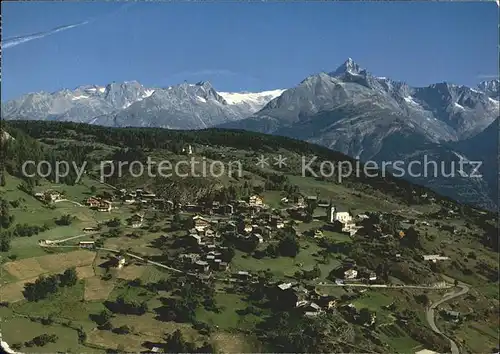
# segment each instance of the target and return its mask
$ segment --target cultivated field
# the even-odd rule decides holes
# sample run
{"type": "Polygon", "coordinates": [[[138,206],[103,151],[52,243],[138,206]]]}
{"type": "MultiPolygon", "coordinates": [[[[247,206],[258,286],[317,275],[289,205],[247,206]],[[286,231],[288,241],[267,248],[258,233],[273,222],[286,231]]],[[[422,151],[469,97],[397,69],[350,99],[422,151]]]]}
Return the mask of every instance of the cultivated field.
{"type": "MultiPolygon", "coordinates": [[[[78,250],[66,253],[53,254],[25,259],[17,261],[8,262],[3,265],[3,269],[16,278],[22,280],[34,278],[42,274],[59,272],[71,267],[82,267],[91,265],[95,257],[95,253],[87,250],[78,250]]],[[[89,269],[80,269],[81,274],[89,274],[89,269]]]]}

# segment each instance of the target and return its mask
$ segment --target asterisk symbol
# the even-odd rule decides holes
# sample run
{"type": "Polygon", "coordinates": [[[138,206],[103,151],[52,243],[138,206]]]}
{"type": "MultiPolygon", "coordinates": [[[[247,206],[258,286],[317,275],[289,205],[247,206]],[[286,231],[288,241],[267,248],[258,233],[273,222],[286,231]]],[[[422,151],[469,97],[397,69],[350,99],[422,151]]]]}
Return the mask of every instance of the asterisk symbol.
{"type": "Polygon", "coordinates": [[[273,165],[277,165],[280,168],[284,166],[286,166],[285,160],[286,162],[287,158],[285,156],[284,158],[281,154],[276,158],[277,157],[272,158],[276,161],[275,162],[273,165]]]}
{"type": "Polygon", "coordinates": [[[257,161],[256,165],[261,168],[265,168],[265,167],[269,166],[269,161],[268,163],[269,158],[267,158],[263,155],[261,155],[258,159],[257,157],[257,161]]]}

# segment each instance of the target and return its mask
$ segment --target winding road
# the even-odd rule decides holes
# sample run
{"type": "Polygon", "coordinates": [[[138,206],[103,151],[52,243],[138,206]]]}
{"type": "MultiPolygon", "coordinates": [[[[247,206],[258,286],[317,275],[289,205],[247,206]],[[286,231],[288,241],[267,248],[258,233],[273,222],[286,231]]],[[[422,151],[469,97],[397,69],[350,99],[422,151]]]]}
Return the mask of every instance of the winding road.
{"type": "Polygon", "coordinates": [[[436,326],[435,319],[435,315],[434,311],[437,307],[443,303],[465,294],[469,291],[469,287],[465,283],[459,283],[457,287],[460,289],[444,295],[442,299],[430,305],[426,311],[426,318],[432,330],[436,333],[440,335],[449,340],[451,348],[451,354],[460,354],[459,348],[455,342],[439,330],[440,329],[436,326]]]}

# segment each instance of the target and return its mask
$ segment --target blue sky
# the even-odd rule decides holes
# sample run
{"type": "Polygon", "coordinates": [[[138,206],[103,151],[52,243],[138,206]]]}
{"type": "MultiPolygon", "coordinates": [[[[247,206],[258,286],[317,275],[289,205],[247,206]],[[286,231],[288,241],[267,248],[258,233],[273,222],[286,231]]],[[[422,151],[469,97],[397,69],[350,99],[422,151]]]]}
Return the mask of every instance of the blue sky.
{"type": "Polygon", "coordinates": [[[459,84],[475,85],[486,76],[498,75],[498,8],[494,1],[488,3],[472,2],[463,3],[441,2],[312,2],[284,3],[272,2],[250,3],[210,2],[150,2],[129,4],[122,2],[2,2],[2,100],[10,99],[32,91],[51,91],[83,85],[136,80],[147,86],[165,86],[186,81],[210,80],[218,91],[254,91],[292,87],[309,75],[322,71],[332,71],[350,57],[374,74],[408,82],[410,85],[421,86],[436,82],[447,81],[459,84]],[[12,38],[50,31],[58,26],[84,24],[12,46],[12,38]]]}

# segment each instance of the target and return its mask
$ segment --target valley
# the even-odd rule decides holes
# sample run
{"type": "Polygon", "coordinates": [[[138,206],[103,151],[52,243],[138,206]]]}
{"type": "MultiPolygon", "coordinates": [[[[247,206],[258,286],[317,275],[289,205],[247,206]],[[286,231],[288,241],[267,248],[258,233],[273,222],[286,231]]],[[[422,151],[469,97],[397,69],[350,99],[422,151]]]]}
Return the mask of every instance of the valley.
{"type": "Polygon", "coordinates": [[[497,214],[453,201],[424,187],[391,177],[348,176],[340,184],[333,178],[301,176],[300,156],[316,156],[329,161],[350,161],[346,155],[293,139],[248,132],[224,130],[178,131],[148,128],[112,128],[66,122],[18,121],[3,125],[10,137],[2,142],[6,156],[0,189],[2,204],[0,309],[2,340],[19,352],[91,352],[154,351],[179,352],[364,352],[383,353],[418,352],[425,349],[437,352],[468,353],[489,352],[497,348],[498,288],[498,241],[497,214]],[[149,157],[174,163],[194,158],[221,162],[242,161],[242,176],[202,177],[185,168],[182,177],[156,177],[108,174],[102,184],[100,162],[145,161],[149,157]],[[76,184],[74,174],[55,184],[54,176],[27,178],[20,173],[20,160],[88,161],[88,170],[76,184]],[[286,166],[256,166],[259,156],[286,157],[286,166]]]}

